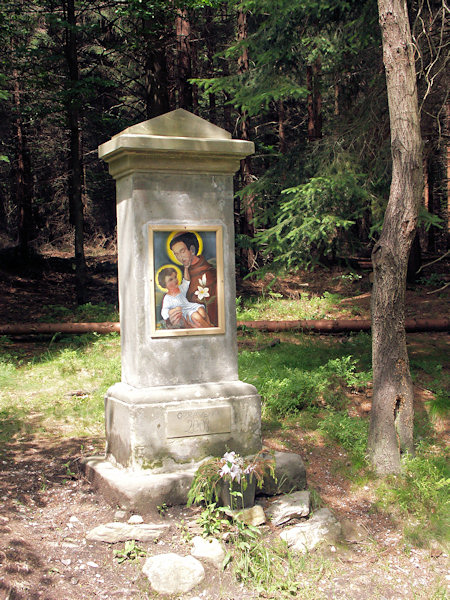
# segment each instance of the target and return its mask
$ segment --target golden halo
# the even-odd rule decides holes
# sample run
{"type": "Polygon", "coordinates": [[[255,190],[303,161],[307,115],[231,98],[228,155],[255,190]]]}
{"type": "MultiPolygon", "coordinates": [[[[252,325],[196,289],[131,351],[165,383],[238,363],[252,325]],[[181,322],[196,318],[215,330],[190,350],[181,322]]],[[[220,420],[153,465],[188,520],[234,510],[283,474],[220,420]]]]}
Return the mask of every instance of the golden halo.
{"type": "Polygon", "coordinates": [[[179,267],[173,264],[165,264],[158,269],[155,275],[155,283],[156,285],[161,291],[166,292],[168,291],[166,287],[162,287],[159,283],[159,275],[162,270],[166,268],[170,268],[175,270],[177,274],[178,284],[181,284],[182,280],[182,275],[181,271],[179,267]]]}
{"type": "Polygon", "coordinates": [[[175,256],[171,248],[170,247],[170,243],[174,237],[178,234],[183,233],[188,233],[186,232],[193,233],[196,237],[198,242],[199,248],[197,254],[197,256],[201,255],[203,250],[203,241],[200,235],[196,231],[182,230],[173,231],[168,235],[166,243],[166,248],[167,254],[172,261],[178,265],[182,264],[175,256]]]}

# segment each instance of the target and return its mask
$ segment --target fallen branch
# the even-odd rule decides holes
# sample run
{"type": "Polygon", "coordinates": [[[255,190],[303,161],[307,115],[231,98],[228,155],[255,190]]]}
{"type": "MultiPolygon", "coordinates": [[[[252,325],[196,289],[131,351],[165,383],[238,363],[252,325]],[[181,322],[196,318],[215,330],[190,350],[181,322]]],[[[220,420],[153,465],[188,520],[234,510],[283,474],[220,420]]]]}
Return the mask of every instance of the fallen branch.
{"type": "Polygon", "coordinates": [[[443,259],[450,254],[450,250],[436,259],[430,262],[423,265],[416,271],[416,275],[417,275],[424,269],[438,262],[443,259]]]}
{"type": "Polygon", "coordinates": [[[446,284],[439,288],[429,292],[427,292],[427,295],[433,294],[443,290],[450,286],[450,282],[447,282],[446,284]]]}
{"type": "Polygon", "coordinates": [[[26,323],[0,324],[0,335],[20,335],[43,334],[67,333],[72,334],[80,334],[96,332],[96,333],[105,334],[113,332],[120,332],[120,324],[115,322],[105,322],[101,323],[26,323]]]}
{"type": "MultiPolygon", "coordinates": [[[[272,332],[289,331],[310,331],[322,333],[336,333],[366,331],[371,331],[371,321],[361,319],[343,320],[320,319],[322,320],[268,321],[238,321],[238,329],[248,329],[272,332]]],[[[0,324],[0,335],[13,336],[63,333],[72,334],[98,333],[103,334],[114,332],[120,332],[120,323],[114,322],[104,322],[102,323],[26,323],[0,324]]],[[[438,319],[406,319],[405,326],[407,332],[430,331],[450,331],[450,318],[440,318],[438,319]]]]}
{"type": "MultiPolygon", "coordinates": [[[[322,319],[320,320],[275,321],[238,321],[238,328],[242,329],[245,328],[271,332],[290,331],[294,330],[301,331],[313,331],[323,333],[339,333],[346,332],[371,331],[371,320],[359,320],[355,319],[351,320],[338,320],[322,319]]],[[[407,332],[427,331],[446,331],[450,330],[450,319],[446,318],[439,319],[407,319],[405,323],[405,328],[407,332]]]]}

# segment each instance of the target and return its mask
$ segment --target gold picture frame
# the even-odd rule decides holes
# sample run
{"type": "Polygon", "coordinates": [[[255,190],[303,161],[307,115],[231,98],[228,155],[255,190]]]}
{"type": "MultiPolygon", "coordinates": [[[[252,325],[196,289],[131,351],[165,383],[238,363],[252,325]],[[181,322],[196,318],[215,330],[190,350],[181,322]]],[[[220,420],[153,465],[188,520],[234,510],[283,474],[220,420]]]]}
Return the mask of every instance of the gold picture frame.
{"type": "Polygon", "coordinates": [[[162,337],[225,334],[223,246],[223,226],[214,226],[157,225],[148,224],[148,230],[150,281],[150,318],[151,337],[162,337]]]}

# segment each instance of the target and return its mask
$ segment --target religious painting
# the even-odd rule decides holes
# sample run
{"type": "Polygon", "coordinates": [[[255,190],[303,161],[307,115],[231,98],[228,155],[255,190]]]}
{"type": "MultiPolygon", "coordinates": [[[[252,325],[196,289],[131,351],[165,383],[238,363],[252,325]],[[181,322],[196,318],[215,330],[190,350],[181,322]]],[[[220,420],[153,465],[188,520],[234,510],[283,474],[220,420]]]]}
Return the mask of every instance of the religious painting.
{"type": "Polygon", "coordinates": [[[151,337],[195,335],[207,335],[224,333],[223,235],[221,226],[199,226],[195,227],[177,226],[148,225],[150,272],[151,337]]]}

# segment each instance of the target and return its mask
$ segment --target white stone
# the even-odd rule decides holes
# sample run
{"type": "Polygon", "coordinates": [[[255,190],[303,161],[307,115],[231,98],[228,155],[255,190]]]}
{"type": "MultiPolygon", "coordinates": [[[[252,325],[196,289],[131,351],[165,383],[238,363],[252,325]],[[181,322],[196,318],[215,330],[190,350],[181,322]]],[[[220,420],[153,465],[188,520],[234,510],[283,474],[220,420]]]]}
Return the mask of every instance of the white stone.
{"type": "Polygon", "coordinates": [[[274,525],[280,525],[287,522],[292,519],[304,517],[308,516],[310,509],[310,495],[309,491],[300,491],[298,492],[294,492],[274,501],[267,510],[267,515],[271,520],[274,525]]]}
{"type": "Polygon", "coordinates": [[[129,523],[127,524],[142,524],[144,521],[143,517],[140,515],[135,514],[130,517],[127,522],[129,523]]]}
{"type": "Polygon", "coordinates": [[[247,509],[239,510],[227,511],[235,518],[240,521],[248,525],[255,526],[255,527],[264,524],[266,520],[266,517],[263,509],[261,505],[256,505],[247,509]]]}
{"type": "Polygon", "coordinates": [[[143,572],[148,578],[152,587],[156,592],[164,594],[174,594],[187,592],[202,582],[205,576],[205,572],[203,566],[197,559],[192,556],[183,557],[173,553],[169,553],[151,557],[146,560],[143,568],[143,572]]]}
{"type": "Polygon", "coordinates": [[[156,539],[170,526],[165,524],[139,524],[133,525],[117,522],[112,522],[97,527],[90,531],[86,536],[87,540],[113,543],[130,540],[135,540],[144,542],[156,539]]]}
{"type": "Polygon", "coordinates": [[[205,559],[213,563],[217,568],[221,568],[225,557],[225,551],[221,543],[216,538],[204,538],[200,536],[195,536],[192,540],[193,547],[191,551],[191,555],[199,559],[205,559]]]}
{"type": "Polygon", "coordinates": [[[322,542],[336,543],[341,533],[341,526],[330,510],[326,508],[317,511],[309,520],[305,522],[285,530],[279,536],[287,542],[288,546],[299,552],[305,553],[313,549],[322,542]]]}

